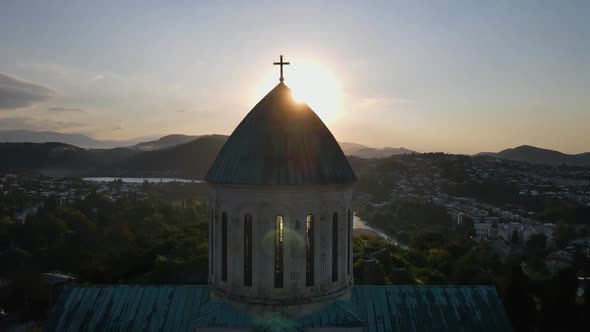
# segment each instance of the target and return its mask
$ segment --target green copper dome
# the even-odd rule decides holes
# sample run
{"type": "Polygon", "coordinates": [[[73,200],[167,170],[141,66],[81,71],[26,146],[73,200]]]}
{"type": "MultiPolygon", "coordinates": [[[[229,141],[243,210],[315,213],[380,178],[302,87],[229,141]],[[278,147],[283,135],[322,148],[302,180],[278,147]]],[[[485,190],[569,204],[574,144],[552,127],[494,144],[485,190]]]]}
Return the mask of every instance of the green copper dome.
{"type": "Polygon", "coordinates": [[[234,131],[221,150],[205,178],[207,182],[219,184],[276,185],[311,185],[334,184],[354,184],[357,179],[346,157],[335,139],[327,127],[308,105],[293,100],[290,89],[282,81],[273,89],[251,110],[234,131]]]}

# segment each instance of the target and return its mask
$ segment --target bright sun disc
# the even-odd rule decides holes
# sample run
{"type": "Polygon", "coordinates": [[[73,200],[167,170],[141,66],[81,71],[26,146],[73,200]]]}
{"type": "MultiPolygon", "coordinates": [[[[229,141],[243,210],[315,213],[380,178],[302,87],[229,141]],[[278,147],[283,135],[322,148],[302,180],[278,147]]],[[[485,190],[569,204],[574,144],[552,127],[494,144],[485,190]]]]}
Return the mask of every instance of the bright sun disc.
{"type": "MultiPolygon", "coordinates": [[[[289,65],[284,67],[285,84],[291,89],[295,100],[300,102],[304,102],[312,108],[320,117],[324,121],[333,119],[337,116],[340,110],[340,106],[341,94],[338,82],[332,74],[324,67],[316,63],[301,61],[293,62],[289,65]]],[[[278,68],[274,68],[273,75],[260,86],[268,89],[278,83],[278,68]],[[275,83],[266,83],[269,81],[275,83]]],[[[264,95],[269,90],[267,90],[260,95],[264,95]]]]}
{"type": "Polygon", "coordinates": [[[330,72],[320,65],[312,63],[302,63],[297,66],[293,65],[293,69],[289,74],[288,78],[286,78],[287,85],[291,87],[294,99],[308,104],[321,118],[325,120],[334,118],[338,114],[340,106],[340,89],[337,81],[330,72]]]}

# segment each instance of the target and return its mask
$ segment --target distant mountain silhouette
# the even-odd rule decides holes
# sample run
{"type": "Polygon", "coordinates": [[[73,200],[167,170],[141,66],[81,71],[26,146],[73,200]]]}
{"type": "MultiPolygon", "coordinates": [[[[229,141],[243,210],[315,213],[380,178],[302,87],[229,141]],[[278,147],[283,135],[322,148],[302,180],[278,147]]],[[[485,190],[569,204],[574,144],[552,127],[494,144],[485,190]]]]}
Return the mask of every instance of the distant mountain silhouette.
{"type": "Polygon", "coordinates": [[[191,135],[173,134],[171,135],[163,136],[157,140],[142,142],[128,148],[130,148],[142,151],[151,151],[163,149],[187,143],[201,137],[201,135],[191,135]]]}
{"type": "MultiPolygon", "coordinates": [[[[158,139],[154,139],[145,141],[146,138],[139,138],[128,140],[98,140],[82,134],[72,134],[49,131],[11,130],[0,130],[0,142],[13,143],[41,143],[56,142],[71,145],[82,148],[93,149],[97,149],[124,148],[141,151],[152,151],[170,148],[190,142],[203,136],[204,135],[193,135],[173,134],[164,136],[158,139]]],[[[339,142],[340,145],[345,155],[352,155],[363,158],[384,158],[392,155],[414,153],[414,151],[403,148],[394,148],[390,147],[380,148],[373,148],[361,144],[346,142],[339,142]]],[[[221,137],[227,135],[213,135],[221,137]]]]}
{"type": "Polygon", "coordinates": [[[560,165],[558,164],[579,165],[590,165],[590,152],[578,154],[567,154],[557,151],[535,147],[528,145],[523,145],[517,147],[503,150],[497,153],[487,152],[478,153],[477,155],[484,155],[504,159],[527,162],[537,164],[560,165]]]}
{"type": "Polygon", "coordinates": [[[122,170],[134,175],[149,176],[160,176],[164,175],[168,176],[183,177],[198,179],[203,179],[211,164],[212,164],[228,137],[224,135],[209,135],[202,136],[187,143],[163,149],[138,153],[122,163],[115,165],[115,169],[122,170]]]}
{"type": "Polygon", "coordinates": [[[125,148],[103,149],[85,149],[62,143],[0,143],[0,171],[32,171],[55,176],[136,176],[140,177],[161,176],[181,177],[197,179],[202,179],[228,137],[221,135],[201,136],[190,142],[169,148],[151,151],[142,151],[125,148]]]}
{"type": "Polygon", "coordinates": [[[62,176],[86,174],[96,172],[109,166],[131,158],[136,152],[130,150],[118,148],[110,149],[93,149],[89,150],[62,143],[54,142],[48,143],[0,143],[0,159],[3,161],[0,164],[0,171],[38,171],[50,175],[62,176]]]}
{"type": "Polygon", "coordinates": [[[414,153],[415,151],[410,150],[403,148],[394,148],[390,147],[380,148],[374,148],[355,143],[343,142],[339,142],[340,145],[344,153],[349,156],[352,155],[357,157],[366,158],[385,158],[393,155],[406,154],[414,153]]]}
{"type": "Polygon", "coordinates": [[[72,145],[83,148],[111,148],[129,146],[134,145],[147,139],[145,137],[136,139],[119,141],[113,140],[98,140],[82,134],[72,134],[49,131],[42,131],[40,132],[27,130],[21,129],[23,130],[0,130],[0,142],[21,143],[36,143],[57,142],[72,145]]]}
{"type": "MultiPolygon", "coordinates": [[[[55,176],[97,176],[180,177],[196,179],[203,178],[228,137],[224,135],[205,135],[201,136],[179,135],[167,135],[158,140],[139,143],[135,145],[121,148],[101,149],[88,149],[60,142],[37,143],[0,143],[0,171],[33,171],[55,176]]],[[[411,153],[411,150],[389,148],[377,149],[358,144],[345,142],[340,144],[354,167],[366,163],[368,158],[379,158],[402,153],[411,153]]],[[[61,140],[77,140],[86,146],[98,145],[97,141],[83,135],[62,134],[49,132],[44,136],[33,131],[36,139],[61,140]]],[[[16,139],[20,136],[13,135],[11,139],[16,139]]]]}

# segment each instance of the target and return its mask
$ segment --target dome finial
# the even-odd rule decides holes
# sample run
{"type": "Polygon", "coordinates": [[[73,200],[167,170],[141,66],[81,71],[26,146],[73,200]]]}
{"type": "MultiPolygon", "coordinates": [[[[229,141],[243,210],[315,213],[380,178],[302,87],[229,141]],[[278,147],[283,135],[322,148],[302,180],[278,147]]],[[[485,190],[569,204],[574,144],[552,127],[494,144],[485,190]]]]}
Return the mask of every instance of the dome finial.
{"type": "Polygon", "coordinates": [[[283,55],[280,55],[280,61],[278,62],[273,62],[273,65],[279,65],[280,67],[280,82],[282,82],[284,81],[283,72],[283,65],[290,65],[290,62],[283,62],[283,55]]]}

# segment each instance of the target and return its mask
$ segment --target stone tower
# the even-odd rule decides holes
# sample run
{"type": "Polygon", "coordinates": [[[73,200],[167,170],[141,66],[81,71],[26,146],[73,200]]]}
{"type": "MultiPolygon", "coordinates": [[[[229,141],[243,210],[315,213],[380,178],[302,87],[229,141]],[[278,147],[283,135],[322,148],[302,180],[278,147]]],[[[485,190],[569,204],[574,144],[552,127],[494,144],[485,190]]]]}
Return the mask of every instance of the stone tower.
{"type": "Polygon", "coordinates": [[[251,309],[288,312],[304,312],[337,298],[346,297],[352,285],[352,213],[351,209],[352,187],[357,179],[347,159],[330,131],[310,107],[293,99],[290,90],[281,80],[247,115],[229,137],[206,176],[210,191],[209,266],[209,282],[214,296],[251,309]]]}

